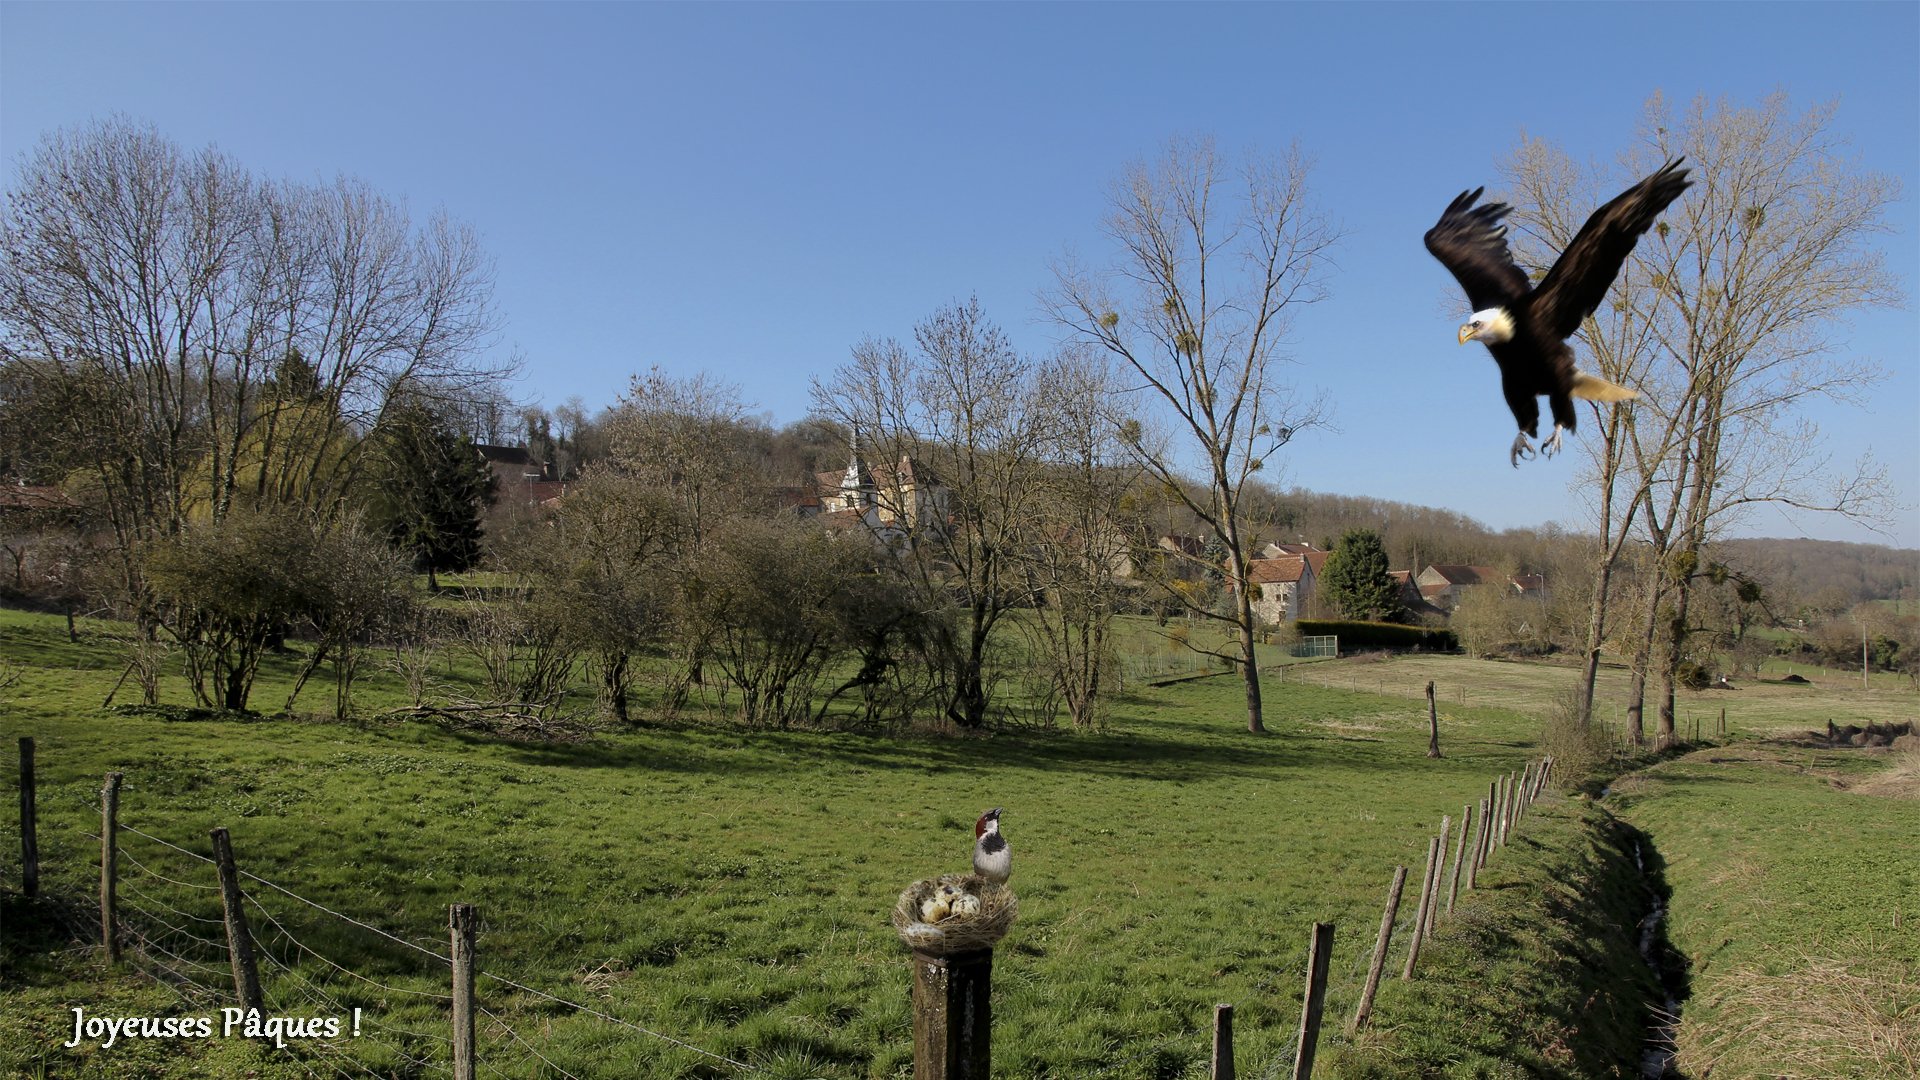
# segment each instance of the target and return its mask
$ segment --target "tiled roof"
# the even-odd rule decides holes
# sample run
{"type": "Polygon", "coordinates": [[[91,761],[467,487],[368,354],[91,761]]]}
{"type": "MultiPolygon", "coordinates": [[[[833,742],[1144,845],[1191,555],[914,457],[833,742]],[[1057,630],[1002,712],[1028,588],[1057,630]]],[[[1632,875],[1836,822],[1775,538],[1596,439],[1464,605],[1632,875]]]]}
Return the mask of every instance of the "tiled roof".
{"type": "Polygon", "coordinates": [[[1458,564],[1432,564],[1429,569],[1443,578],[1447,583],[1455,585],[1475,585],[1499,580],[1500,576],[1493,567],[1458,564]]]}
{"type": "Polygon", "coordinates": [[[1297,582],[1303,578],[1307,563],[1301,556],[1284,556],[1279,558],[1250,560],[1248,566],[1248,578],[1252,583],[1259,584],[1297,582]]]}

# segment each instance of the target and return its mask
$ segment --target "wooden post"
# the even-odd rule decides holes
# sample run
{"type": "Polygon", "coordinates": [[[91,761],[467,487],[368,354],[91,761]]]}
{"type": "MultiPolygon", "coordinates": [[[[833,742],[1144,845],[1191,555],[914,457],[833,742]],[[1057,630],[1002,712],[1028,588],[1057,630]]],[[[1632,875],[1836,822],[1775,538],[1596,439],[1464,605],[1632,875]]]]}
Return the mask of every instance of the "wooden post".
{"type": "Polygon", "coordinates": [[[1403,865],[1396,866],[1368,974],[1358,1008],[1353,1019],[1352,1028],[1355,1032],[1364,1028],[1370,1016],[1372,1005],[1382,973],[1408,869],[1403,865]]]}
{"type": "Polygon", "coordinates": [[[227,828],[217,827],[210,831],[215,861],[219,877],[232,970],[237,998],[242,1009],[264,1012],[265,1007],[244,906],[244,898],[239,885],[239,877],[227,828]]]}
{"type": "Polygon", "coordinates": [[[1477,885],[1477,873],[1484,864],[1488,841],[1490,817],[1490,801],[1484,797],[1479,803],[1479,826],[1475,834],[1475,844],[1468,876],[1468,889],[1474,889],[1477,885]]]}
{"type": "Polygon", "coordinates": [[[914,970],[912,999],[915,1052],[914,1080],[985,1080],[990,1074],[990,995],[992,952],[991,948],[947,956],[936,956],[915,950],[911,958],[914,970]]]}
{"type": "Polygon", "coordinates": [[[1235,1080],[1235,1068],[1233,1046],[1233,1005],[1222,1003],[1215,1006],[1213,1052],[1210,1080],[1235,1080]]]}
{"type": "Polygon", "coordinates": [[[117,842],[117,815],[119,792],[123,774],[116,772],[106,773],[102,796],[102,809],[100,883],[99,894],[101,929],[106,958],[109,964],[117,964],[121,956],[117,934],[116,902],[117,842]]]}
{"type": "Polygon", "coordinates": [[[1493,830],[1498,810],[1497,794],[1498,790],[1498,779],[1489,783],[1489,796],[1485,801],[1486,814],[1484,816],[1486,824],[1476,868],[1483,867],[1490,854],[1493,841],[1493,830]]]}
{"type": "Polygon", "coordinates": [[[1723,706],[1720,710],[1717,732],[1718,735],[1724,737],[1726,733],[1726,710],[1723,706]]]}
{"type": "Polygon", "coordinates": [[[452,977],[453,1080],[474,1080],[476,1069],[475,1046],[475,982],[474,959],[477,919],[472,904],[455,903],[450,905],[450,933],[452,977]]]}
{"type": "Polygon", "coordinates": [[[1439,912],[1441,886],[1446,874],[1447,847],[1452,823],[1450,815],[1443,815],[1442,826],[1439,832],[1439,844],[1438,861],[1436,865],[1434,886],[1424,918],[1426,928],[1430,932],[1436,921],[1439,912]]]}
{"type": "Polygon", "coordinates": [[[33,737],[20,737],[19,742],[20,768],[20,818],[22,853],[22,894],[27,897],[36,897],[38,888],[37,828],[35,761],[35,745],[33,737]]]}
{"type": "Polygon", "coordinates": [[[1507,822],[1508,800],[1507,796],[1510,774],[1504,774],[1496,779],[1497,788],[1494,831],[1494,841],[1495,847],[1504,844],[1507,822]]]}
{"type": "Polygon", "coordinates": [[[1502,846],[1506,845],[1514,824],[1515,800],[1517,792],[1517,775],[1510,771],[1503,779],[1503,809],[1500,833],[1500,841],[1502,846]]]}
{"type": "Polygon", "coordinates": [[[1462,822],[1451,872],[1445,911],[1450,915],[1458,893],[1463,861],[1470,856],[1467,849],[1468,837],[1473,821],[1473,806],[1469,804],[1463,807],[1462,822]]]}
{"type": "Polygon", "coordinates": [[[1424,883],[1418,906],[1416,910],[1409,951],[1402,975],[1403,980],[1411,979],[1425,930],[1425,914],[1434,887],[1437,874],[1436,864],[1439,857],[1439,838],[1435,836],[1429,839],[1427,862],[1423,878],[1424,883]]]}
{"type": "Polygon", "coordinates": [[[1315,922],[1310,942],[1307,982],[1295,1064],[1292,1075],[1295,1080],[1307,1080],[1311,1077],[1324,1005],[1335,928],[1334,924],[1315,922]]]}
{"type": "Polygon", "coordinates": [[[1437,711],[1435,695],[1435,683],[1430,680],[1426,687],[1426,697],[1429,708],[1430,738],[1427,754],[1428,758],[1437,759],[1442,757],[1438,738],[1437,711]]]}

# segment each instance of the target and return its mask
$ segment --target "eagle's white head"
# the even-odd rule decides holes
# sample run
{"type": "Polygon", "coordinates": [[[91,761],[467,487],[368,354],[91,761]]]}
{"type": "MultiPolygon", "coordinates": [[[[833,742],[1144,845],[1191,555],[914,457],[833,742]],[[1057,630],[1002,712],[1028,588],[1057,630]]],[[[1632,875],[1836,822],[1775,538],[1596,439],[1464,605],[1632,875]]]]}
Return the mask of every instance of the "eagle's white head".
{"type": "Polygon", "coordinates": [[[1466,323],[1459,328],[1458,341],[1463,345],[1471,340],[1478,340],[1489,345],[1505,343],[1513,339],[1514,333],[1514,322],[1504,308],[1495,307],[1474,312],[1466,323]]]}

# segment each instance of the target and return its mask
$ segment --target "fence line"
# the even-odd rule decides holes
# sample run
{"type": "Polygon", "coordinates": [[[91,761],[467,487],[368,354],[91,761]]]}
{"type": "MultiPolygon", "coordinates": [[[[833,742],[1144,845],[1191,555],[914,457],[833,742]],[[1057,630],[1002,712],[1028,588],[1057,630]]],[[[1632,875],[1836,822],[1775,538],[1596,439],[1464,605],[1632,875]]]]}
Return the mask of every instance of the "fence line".
{"type": "MultiPolygon", "coordinates": [[[[225,1001],[231,994],[192,975],[194,971],[217,977],[224,973],[201,960],[233,955],[234,946],[198,934],[190,925],[221,926],[225,921],[193,913],[127,880],[125,899],[117,896],[122,861],[137,875],[197,894],[222,891],[220,887],[192,882],[157,870],[150,853],[146,860],[121,848],[113,839],[125,832],[221,870],[221,862],[118,819],[119,774],[112,774],[100,797],[104,837],[81,829],[81,836],[101,844],[101,926],[109,935],[108,948],[116,948],[119,930],[134,946],[143,972],[168,985],[186,1001],[198,994],[225,1001]],[[116,922],[115,908],[133,917],[116,922]],[[174,923],[162,911],[185,921],[174,923]]],[[[1414,967],[1420,943],[1443,914],[1451,915],[1463,862],[1471,861],[1476,872],[1519,824],[1549,783],[1553,762],[1549,757],[1535,760],[1495,781],[1493,800],[1482,800],[1478,816],[1470,802],[1461,816],[1444,913],[1438,899],[1447,868],[1449,819],[1443,819],[1440,836],[1431,838],[1424,896],[1415,911],[1405,979],[1414,967]],[[1479,827],[1470,845],[1468,833],[1477,816],[1479,827]]],[[[234,939],[250,941],[278,974],[271,982],[272,998],[279,1003],[296,996],[327,1008],[342,1019],[351,1011],[323,982],[343,975],[377,992],[455,1003],[457,996],[395,986],[363,975],[308,944],[267,907],[259,893],[236,890],[241,915],[249,903],[266,922],[234,939]],[[303,969],[306,957],[319,966],[313,974],[303,969]]],[[[473,975],[578,1013],[587,1015],[740,1071],[759,1073],[759,1067],[476,966],[473,975]]],[[[315,901],[267,878],[233,866],[231,874],[266,887],[316,911],[453,968],[452,958],[315,901]]],[[[408,1053],[408,1042],[430,1041],[457,1048],[457,1039],[371,1020],[360,1010],[364,1025],[395,1037],[387,1048],[414,1068],[444,1073],[448,1066],[408,1053]]],[[[293,1042],[288,1048],[311,1052],[312,1060],[340,1076],[375,1075],[358,1060],[341,1054],[346,1045],[336,1039],[293,1042]],[[358,1072],[350,1073],[341,1067],[342,1060],[358,1072]]],[[[475,1002],[472,1010],[487,1019],[489,1035],[505,1037],[555,1074],[578,1080],[500,1016],[475,1002]]],[[[1391,938],[1400,892],[1395,887],[1377,944],[1372,966],[1378,971],[1391,938]]],[[[1324,959],[1309,965],[1308,1011],[1319,1012],[1315,996],[1323,995],[1327,965],[1324,959]]],[[[310,1076],[317,1076],[307,1059],[297,1052],[287,1056],[310,1076]]],[[[492,1063],[469,1058],[465,1066],[500,1072],[492,1063]]],[[[1158,1041],[1128,1058],[1158,1051],[1164,1045],[1158,1041]]],[[[1230,1027],[1224,1052],[1231,1058],[1230,1027]]],[[[1364,1024],[1365,1011],[1356,1016],[1356,1027],[1364,1024]]],[[[1468,890],[1477,884],[1469,873],[1468,890]]],[[[1330,942],[1332,926],[1323,925],[1330,942]]],[[[371,992],[354,985],[351,992],[371,992]]],[[[1404,867],[1395,882],[1404,882],[1404,867]]]]}

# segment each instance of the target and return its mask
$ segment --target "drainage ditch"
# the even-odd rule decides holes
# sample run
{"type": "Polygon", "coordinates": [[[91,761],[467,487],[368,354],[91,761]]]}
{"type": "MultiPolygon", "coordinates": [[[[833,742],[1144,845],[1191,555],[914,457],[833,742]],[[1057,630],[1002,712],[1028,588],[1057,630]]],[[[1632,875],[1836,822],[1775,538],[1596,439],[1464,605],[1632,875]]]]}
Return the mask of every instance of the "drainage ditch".
{"type": "Polygon", "coordinates": [[[1667,908],[1667,893],[1661,873],[1649,869],[1645,856],[1646,844],[1637,838],[1634,843],[1634,861],[1647,885],[1651,900],[1650,911],[1640,922],[1638,947],[1641,957],[1653,974],[1662,991],[1662,1000],[1650,1003],[1648,1033],[1639,1064],[1640,1076],[1645,1080],[1680,1080],[1682,1074],[1676,1068],[1677,1050],[1676,1038],[1685,988],[1684,962],[1667,942],[1664,931],[1667,908]]]}

